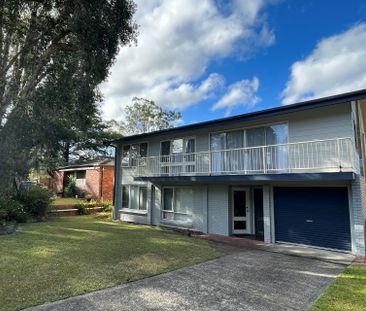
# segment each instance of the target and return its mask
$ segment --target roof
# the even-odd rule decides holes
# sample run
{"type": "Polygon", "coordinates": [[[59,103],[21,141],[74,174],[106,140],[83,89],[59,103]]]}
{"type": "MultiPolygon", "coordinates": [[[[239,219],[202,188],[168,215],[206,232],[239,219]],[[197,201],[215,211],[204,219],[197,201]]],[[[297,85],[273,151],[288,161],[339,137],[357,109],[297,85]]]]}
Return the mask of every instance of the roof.
{"type": "Polygon", "coordinates": [[[108,166],[114,166],[114,157],[104,157],[100,158],[94,159],[93,160],[76,163],[73,163],[65,166],[59,167],[55,170],[63,170],[70,169],[74,168],[74,169],[91,167],[108,166]]]}
{"type": "Polygon", "coordinates": [[[362,89],[356,91],[310,100],[289,105],[272,108],[254,112],[213,120],[177,127],[152,132],[129,136],[125,136],[115,140],[107,141],[104,143],[107,144],[125,142],[158,136],[167,133],[174,134],[186,131],[206,128],[216,126],[229,125],[238,122],[247,121],[251,121],[273,116],[281,115],[295,112],[341,104],[352,101],[366,98],[366,89],[362,89]]]}

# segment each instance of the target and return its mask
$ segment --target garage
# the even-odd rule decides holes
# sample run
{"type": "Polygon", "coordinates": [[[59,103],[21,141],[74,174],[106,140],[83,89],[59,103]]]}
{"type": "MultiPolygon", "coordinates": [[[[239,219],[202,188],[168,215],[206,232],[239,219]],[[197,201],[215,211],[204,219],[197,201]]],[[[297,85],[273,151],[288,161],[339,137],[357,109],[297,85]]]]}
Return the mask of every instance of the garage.
{"type": "Polygon", "coordinates": [[[351,239],[349,209],[348,194],[348,189],[345,187],[274,187],[274,205],[275,227],[275,238],[277,242],[285,242],[309,245],[313,246],[351,251],[351,239]]]}

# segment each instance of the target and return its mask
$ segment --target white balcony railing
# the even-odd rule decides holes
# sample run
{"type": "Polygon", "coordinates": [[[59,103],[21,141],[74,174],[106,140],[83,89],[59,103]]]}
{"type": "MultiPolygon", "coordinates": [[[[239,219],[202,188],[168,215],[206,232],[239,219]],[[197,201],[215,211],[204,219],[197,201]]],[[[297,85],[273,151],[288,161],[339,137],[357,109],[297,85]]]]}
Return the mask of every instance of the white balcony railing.
{"type": "Polygon", "coordinates": [[[223,175],[232,174],[236,175],[255,174],[292,173],[309,172],[313,173],[320,172],[351,172],[355,170],[355,155],[354,146],[351,138],[335,138],[337,139],[320,140],[254,147],[250,147],[224,150],[173,154],[165,156],[155,156],[137,159],[134,176],[138,177],[161,176],[183,176],[206,175],[223,175]]]}

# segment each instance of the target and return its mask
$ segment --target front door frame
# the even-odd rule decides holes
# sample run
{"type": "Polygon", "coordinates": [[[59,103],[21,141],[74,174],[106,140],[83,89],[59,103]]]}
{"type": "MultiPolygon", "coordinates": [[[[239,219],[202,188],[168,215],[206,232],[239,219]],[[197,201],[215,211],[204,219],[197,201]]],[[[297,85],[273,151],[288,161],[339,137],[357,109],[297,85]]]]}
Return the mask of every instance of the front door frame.
{"type": "Polygon", "coordinates": [[[252,220],[251,200],[250,199],[250,188],[248,187],[233,187],[231,190],[232,210],[231,216],[232,220],[231,219],[232,225],[232,234],[251,234],[252,220]],[[245,191],[246,193],[246,216],[244,217],[235,217],[234,214],[235,209],[234,206],[235,203],[234,198],[234,192],[236,191],[245,191]],[[234,221],[246,221],[246,229],[244,230],[235,230],[234,227],[234,221]]]}

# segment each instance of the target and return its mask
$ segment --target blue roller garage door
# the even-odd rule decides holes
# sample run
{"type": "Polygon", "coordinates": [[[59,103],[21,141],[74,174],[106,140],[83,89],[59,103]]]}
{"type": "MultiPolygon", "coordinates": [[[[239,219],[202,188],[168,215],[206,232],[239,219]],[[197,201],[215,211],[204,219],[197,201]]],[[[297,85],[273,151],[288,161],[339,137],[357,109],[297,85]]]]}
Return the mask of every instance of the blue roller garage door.
{"type": "Polygon", "coordinates": [[[274,194],[275,232],[276,241],[295,243],[342,250],[351,250],[351,240],[348,201],[348,192],[346,187],[274,187],[274,194]]]}

